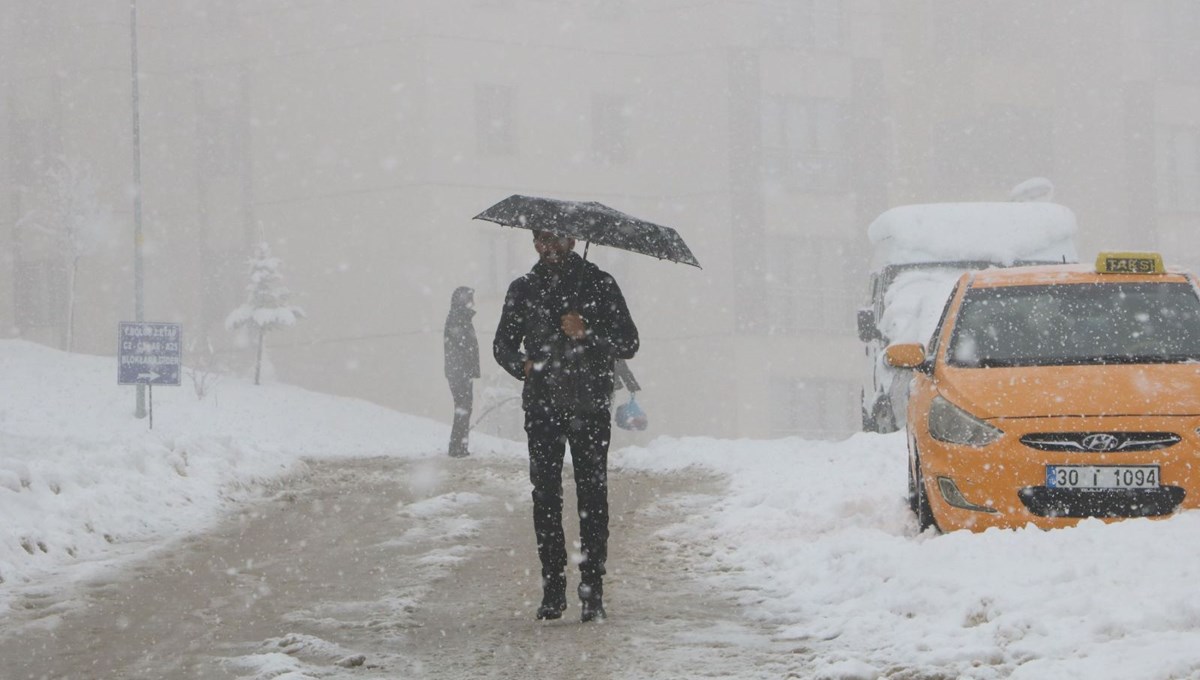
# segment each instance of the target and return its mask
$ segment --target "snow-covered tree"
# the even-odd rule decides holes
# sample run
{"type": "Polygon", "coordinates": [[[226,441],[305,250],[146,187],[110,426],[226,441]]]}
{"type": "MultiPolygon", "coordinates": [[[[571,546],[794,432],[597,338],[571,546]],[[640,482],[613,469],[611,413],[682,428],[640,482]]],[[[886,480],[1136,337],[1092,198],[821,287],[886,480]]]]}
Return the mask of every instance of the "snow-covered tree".
{"type": "Polygon", "coordinates": [[[23,216],[17,226],[41,234],[62,257],[67,280],[64,347],[68,352],[73,350],[77,279],[80,260],[91,253],[101,244],[112,224],[110,210],[99,202],[97,182],[88,165],[80,160],[60,157],[46,171],[39,191],[41,206],[23,216]]]}
{"type": "Polygon", "coordinates": [[[279,272],[280,260],[272,255],[268,244],[264,242],[257,245],[249,263],[249,282],[246,287],[247,296],[245,302],[230,313],[225,320],[226,328],[231,330],[244,327],[256,329],[258,333],[257,352],[255,371],[255,385],[260,384],[265,334],[269,331],[292,326],[305,315],[301,308],[287,303],[291,293],[282,283],[282,277],[279,272]]]}

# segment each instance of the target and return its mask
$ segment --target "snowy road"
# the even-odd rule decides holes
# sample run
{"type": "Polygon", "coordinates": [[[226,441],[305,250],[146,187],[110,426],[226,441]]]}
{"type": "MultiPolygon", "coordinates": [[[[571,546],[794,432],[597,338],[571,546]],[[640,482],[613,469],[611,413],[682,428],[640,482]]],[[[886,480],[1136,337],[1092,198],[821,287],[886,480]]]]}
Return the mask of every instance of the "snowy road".
{"type": "MultiPolygon", "coordinates": [[[[289,479],[271,499],[248,505],[211,533],[178,543],[113,578],[86,583],[71,591],[51,590],[24,592],[4,628],[16,632],[0,640],[4,678],[509,678],[513,677],[664,678],[693,677],[781,678],[806,676],[795,642],[773,642],[769,631],[741,617],[736,604],[690,575],[706,547],[682,545],[661,530],[687,520],[688,508],[705,508],[721,490],[720,481],[695,471],[664,476],[620,470],[612,475],[612,542],[606,603],[612,618],[601,625],[580,625],[576,601],[560,622],[539,623],[531,616],[540,596],[524,463],[514,458],[406,461],[388,459],[311,463],[304,474],[289,479]]],[[[568,482],[568,508],[575,502],[568,482]]]]}

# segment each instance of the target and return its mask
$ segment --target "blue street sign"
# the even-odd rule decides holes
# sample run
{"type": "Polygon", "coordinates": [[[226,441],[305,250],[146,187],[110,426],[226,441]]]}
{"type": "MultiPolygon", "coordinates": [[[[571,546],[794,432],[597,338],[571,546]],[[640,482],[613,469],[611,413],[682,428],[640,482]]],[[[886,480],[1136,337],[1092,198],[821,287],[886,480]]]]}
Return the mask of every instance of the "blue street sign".
{"type": "Polygon", "coordinates": [[[135,384],[180,386],[182,336],[181,325],[176,323],[138,322],[119,322],[118,355],[118,384],[124,385],[135,384]]]}

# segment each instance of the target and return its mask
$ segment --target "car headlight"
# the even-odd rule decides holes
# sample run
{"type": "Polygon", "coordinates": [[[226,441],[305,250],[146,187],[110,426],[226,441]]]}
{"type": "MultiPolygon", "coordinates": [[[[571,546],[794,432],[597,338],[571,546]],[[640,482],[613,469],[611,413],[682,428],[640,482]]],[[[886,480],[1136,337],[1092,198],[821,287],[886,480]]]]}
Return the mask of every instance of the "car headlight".
{"type": "Polygon", "coordinates": [[[930,435],[935,439],[948,443],[979,447],[985,446],[999,439],[1003,432],[999,429],[975,417],[938,395],[931,404],[928,423],[930,435]]]}

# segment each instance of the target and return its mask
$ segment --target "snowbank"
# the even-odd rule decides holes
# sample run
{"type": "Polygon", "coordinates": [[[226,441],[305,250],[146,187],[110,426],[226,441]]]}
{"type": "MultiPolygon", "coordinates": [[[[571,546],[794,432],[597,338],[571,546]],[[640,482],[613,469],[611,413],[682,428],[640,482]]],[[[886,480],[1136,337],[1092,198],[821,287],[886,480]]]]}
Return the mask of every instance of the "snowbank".
{"type": "MultiPolygon", "coordinates": [[[[182,387],[159,387],[153,391],[154,430],[145,419],[134,419],[134,387],[117,385],[116,359],[65,353],[27,342],[0,340],[0,533],[0,612],[6,586],[32,582],[63,567],[130,554],[157,542],[199,531],[216,519],[230,501],[262,492],[309,457],[407,456],[412,457],[442,455],[449,432],[444,424],[399,413],[366,402],[315,393],[284,385],[253,385],[243,380],[223,376],[205,400],[198,400],[185,375],[182,387]]],[[[493,440],[488,448],[516,450],[515,444],[493,440]]]]}
{"type": "Polygon", "coordinates": [[[728,476],[730,488],[719,498],[698,501],[693,520],[663,536],[687,552],[711,555],[705,574],[716,589],[739,596],[750,615],[777,627],[776,638],[795,640],[797,649],[812,656],[814,678],[869,680],[882,677],[1010,678],[1157,679],[1200,678],[1200,540],[1200,512],[1188,512],[1167,520],[1134,519],[1112,524],[1088,519],[1076,528],[1048,531],[1037,529],[918,535],[906,501],[905,434],[857,434],[845,442],[827,443],[798,440],[720,442],[715,440],[659,438],[646,447],[624,449],[614,459],[619,466],[665,472],[697,467],[728,476]]]}

